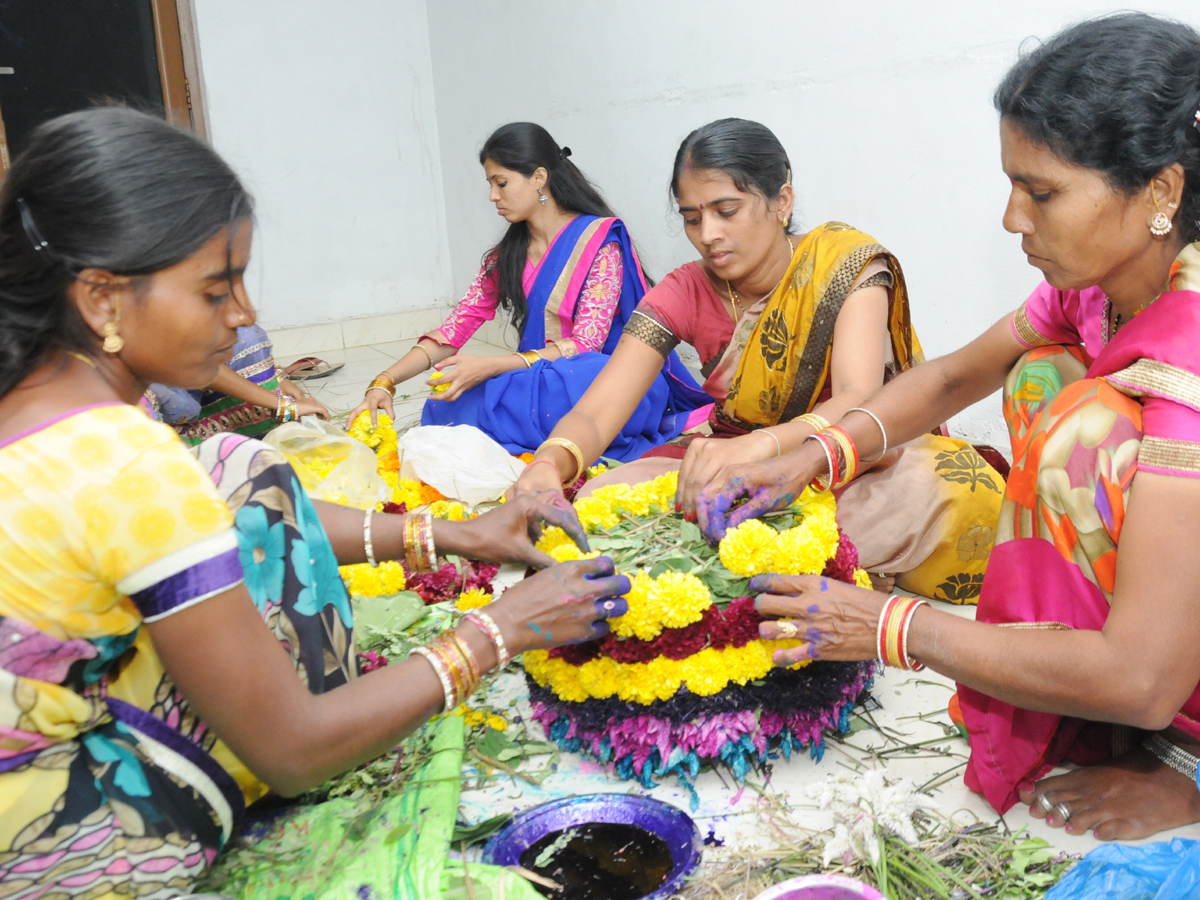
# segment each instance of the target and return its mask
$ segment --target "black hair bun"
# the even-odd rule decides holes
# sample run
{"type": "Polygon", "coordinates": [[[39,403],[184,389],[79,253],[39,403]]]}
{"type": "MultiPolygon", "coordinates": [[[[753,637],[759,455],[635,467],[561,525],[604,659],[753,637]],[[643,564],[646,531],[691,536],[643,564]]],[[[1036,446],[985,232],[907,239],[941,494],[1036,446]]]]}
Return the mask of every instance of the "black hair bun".
{"type": "Polygon", "coordinates": [[[569,158],[572,154],[571,148],[565,146],[560,149],[559,155],[560,159],[565,159],[569,158]]]}

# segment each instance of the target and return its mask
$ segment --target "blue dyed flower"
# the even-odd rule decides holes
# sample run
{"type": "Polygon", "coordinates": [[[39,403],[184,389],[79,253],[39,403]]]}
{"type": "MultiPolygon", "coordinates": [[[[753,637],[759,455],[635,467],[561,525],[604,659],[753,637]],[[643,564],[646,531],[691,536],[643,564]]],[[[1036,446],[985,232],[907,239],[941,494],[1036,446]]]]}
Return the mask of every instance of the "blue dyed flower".
{"type": "Polygon", "coordinates": [[[279,602],[282,597],[285,573],[286,534],[283,522],[268,526],[267,512],[261,506],[246,506],[237,513],[235,524],[239,547],[239,558],[243,572],[244,581],[252,599],[260,611],[264,610],[268,602],[279,602]]]}
{"type": "Polygon", "coordinates": [[[292,540],[291,559],[293,569],[302,586],[294,607],[297,612],[307,615],[318,615],[327,605],[335,607],[345,627],[352,628],[353,620],[349,597],[339,572],[336,558],[325,532],[307,494],[293,477],[293,488],[297,526],[302,537],[292,540]]]}

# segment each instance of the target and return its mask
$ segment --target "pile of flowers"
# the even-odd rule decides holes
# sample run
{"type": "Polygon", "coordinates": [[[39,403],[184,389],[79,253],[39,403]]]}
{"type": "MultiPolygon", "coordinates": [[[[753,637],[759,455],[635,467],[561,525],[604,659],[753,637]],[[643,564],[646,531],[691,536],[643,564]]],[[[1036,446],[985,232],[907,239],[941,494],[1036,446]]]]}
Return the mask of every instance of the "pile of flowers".
{"type": "MultiPolygon", "coordinates": [[[[631,581],[627,615],[610,620],[611,632],[604,640],[546,651],[527,651],[523,657],[535,717],[562,749],[589,755],[612,767],[618,775],[651,786],[656,778],[671,774],[690,787],[702,765],[722,764],[739,780],[766,763],[775,749],[786,757],[806,747],[817,760],[823,755],[825,730],[847,731],[849,712],[873,676],[873,664],[806,660],[781,670],[772,661],[774,651],[803,645],[799,639],[767,641],[758,638],[759,615],[747,593],[747,578],[761,573],[818,574],[866,587],[871,582],[858,564],[857,551],[836,525],[834,497],[806,491],[791,509],[731,528],[717,549],[709,546],[697,527],[674,512],[677,472],[640,485],[609,485],[575,502],[595,553],[606,553],[631,581]]],[[[560,529],[550,528],[538,546],[559,561],[584,556],[560,529]]]]}
{"type": "MultiPolygon", "coordinates": [[[[369,412],[362,412],[348,429],[349,436],[363,443],[375,452],[378,474],[392,491],[391,503],[402,508],[401,512],[448,500],[436,488],[413,479],[402,479],[399,475],[398,437],[392,419],[380,411],[377,415],[377,423],[372,426],[369,412]]],[[[454,504],[458,510],[458,519],[462,517],[462,504],[454,504]]],[[[443,518],[455,518],[450,515],[442,515],[443,518]]]]}

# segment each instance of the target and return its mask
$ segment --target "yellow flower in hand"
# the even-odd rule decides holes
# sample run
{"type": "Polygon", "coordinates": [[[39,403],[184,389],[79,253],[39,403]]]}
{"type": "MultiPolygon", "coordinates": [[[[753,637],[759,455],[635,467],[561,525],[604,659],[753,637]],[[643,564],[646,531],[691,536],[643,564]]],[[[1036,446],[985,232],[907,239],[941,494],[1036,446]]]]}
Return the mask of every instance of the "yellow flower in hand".
{"type": "Polygon", "coordinates": [[[778,539],[777,533],[774,529],[757,519],[751,519],[728,531],[719,544],[719,554],[721,561],[730,572],[741,577],[749,577],[770,571],[775,564],[778,539]]]}

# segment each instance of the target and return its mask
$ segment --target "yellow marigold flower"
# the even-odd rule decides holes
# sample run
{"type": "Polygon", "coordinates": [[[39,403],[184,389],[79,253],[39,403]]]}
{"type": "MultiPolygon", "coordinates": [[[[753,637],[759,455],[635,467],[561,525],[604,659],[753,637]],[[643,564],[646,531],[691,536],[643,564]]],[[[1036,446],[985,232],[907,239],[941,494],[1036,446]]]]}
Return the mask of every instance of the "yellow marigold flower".
{"type": "Polygon", "coordinates": [[[614,527],[621,522],[618,514],[614,513],[610,503],[602,498],[592,495],[580,499],[575,502],[575,510],[587,533],[594,533],[614,527]]]}
{"type": "Polygon", "coordinates": [[[873,584],[868,573],[862,567],[854,570],[854,583],[858,586],[869,590],[873,589],[873,584]]]}
{"type": "Polygon", "coordinates": [[[673,510],[677,491],[678,471],[674,470],[647,482],[647,491],[652,506],[657,506],[659,512],[669,512],[673,510]]]}
{"type": "Polygon", "coordinates": [[[485,592],[479,588],[471,588],[460,594],[456,601],[457,608],[463,611],[467,611],[485,606],[492,602],[493,595],[485,592]]]}
{"type": "Polygon", "coordinates": [[[463,505],[455,501],[441,500],[436,500],[431,504],[430,509],[432,515],[436,518],[453,521],[464,521],[467,517],[463,505]]]}
{"type": "Polygon", "coordinates": [[[636,637],[646,640],[652,640],[662,632],[662,625],[656,611],[652,609],[649,599],[649,592],[654,582],[644,569],[638,569],[636,573],[630,576],[631,588],[626,597],[628,604],[627,614],[608,620],[612,633],[620,637],[636,637]]]}
{"type": "Polygon", "coordinates": [[[748,577],[768,572],[774,566],[778,541],[778,535],[774,529],[757,519],[751,519],[728,531],[719,544],[719,555],[722,563],[730,572],[741,577],[748,577]]]}
{"type": "Polygon", "coordinates": [[[665,628],[681,628],[701,620],[705,610],[711,606],[711,595],[706,585],[695,575],[669,570],[657,576],[648,592],[647,599],[651,609],[665,628]]]}
{"type": "MultiPolygon", "coordinates": [[[[801,525],[778,534],[774,559],[766,571],[789,575],[810,574],[818,574],[823,571],[829,558],[828,547],[818,542],[813,541],[801,525]]],[[[836,553],[836,543],[834,549],[836,553]]]]}
{"type": "Polygon", "coordinates": [[[488,716],[487,721],[487,725],[494,730],[503,731],[507,729],[508,722],[498,715],[493,714],[488,716]]]}
{"type": "MultiPolygon", "coordinates": [[[[432,386],[432,393],[436,394],[445,392],[450,389],[450,384],[440,384],[432,386]]],[[[438,371],[430,375],[430,380],[436,380],[445,376],[445,373],[438,371]]]]}
{"type": "Polygon", "coordinates": [[[526,463],[527,465],[533,462],[535,453],[526,451],[520,454],[515,457],[526,463]]]}
{"type": "Polygon", "coordinates": [[[574,546],[574,543],[562,528],[555,526],[551,526],[544,529],[541,537],[536,544],[537,549],[550,555],[555,548],[569,544],[574,546]]]}
{"type": "Polygon", "coordinates": [[[608,466],[602,463],[599,463],[587,468],[588,475],[593,478],[608,471],[608,466]]]}
{"type": "Polygon", "coordinates": [[[591,559],[600,556],[599,551],[594,551],[587,553],[582,553],[574,543],[565,543],[557,546],[548,553],[554,561],[558,563],[573,561],[583,559],[591,559]]]}
{"type": "Polygon", "coordinates": [[[476,710],[469,710],[466,714],[465,718],[467,727],[472,728],[485,724],[488,718],[487,714],[476,710]]]}
{"type": "Polygon", "coordinates": [[[365,597],[373,597],[398,593],[406,589],[406,579],[403,567],[398,561],[388,560],[380,563],[379,567],[372,567],[366,563],[342,566],[339,570],[350,594],[365,597]]]}
{"type": "Polygon", "coordinates": [[[363,411],[347,431],[348,435],[374,449],[386,440],[390,441],[394,451],[397,437],[391,418],[384,413],[378,412],[376,425],[372,426],[369,411],[363,411]]]}

